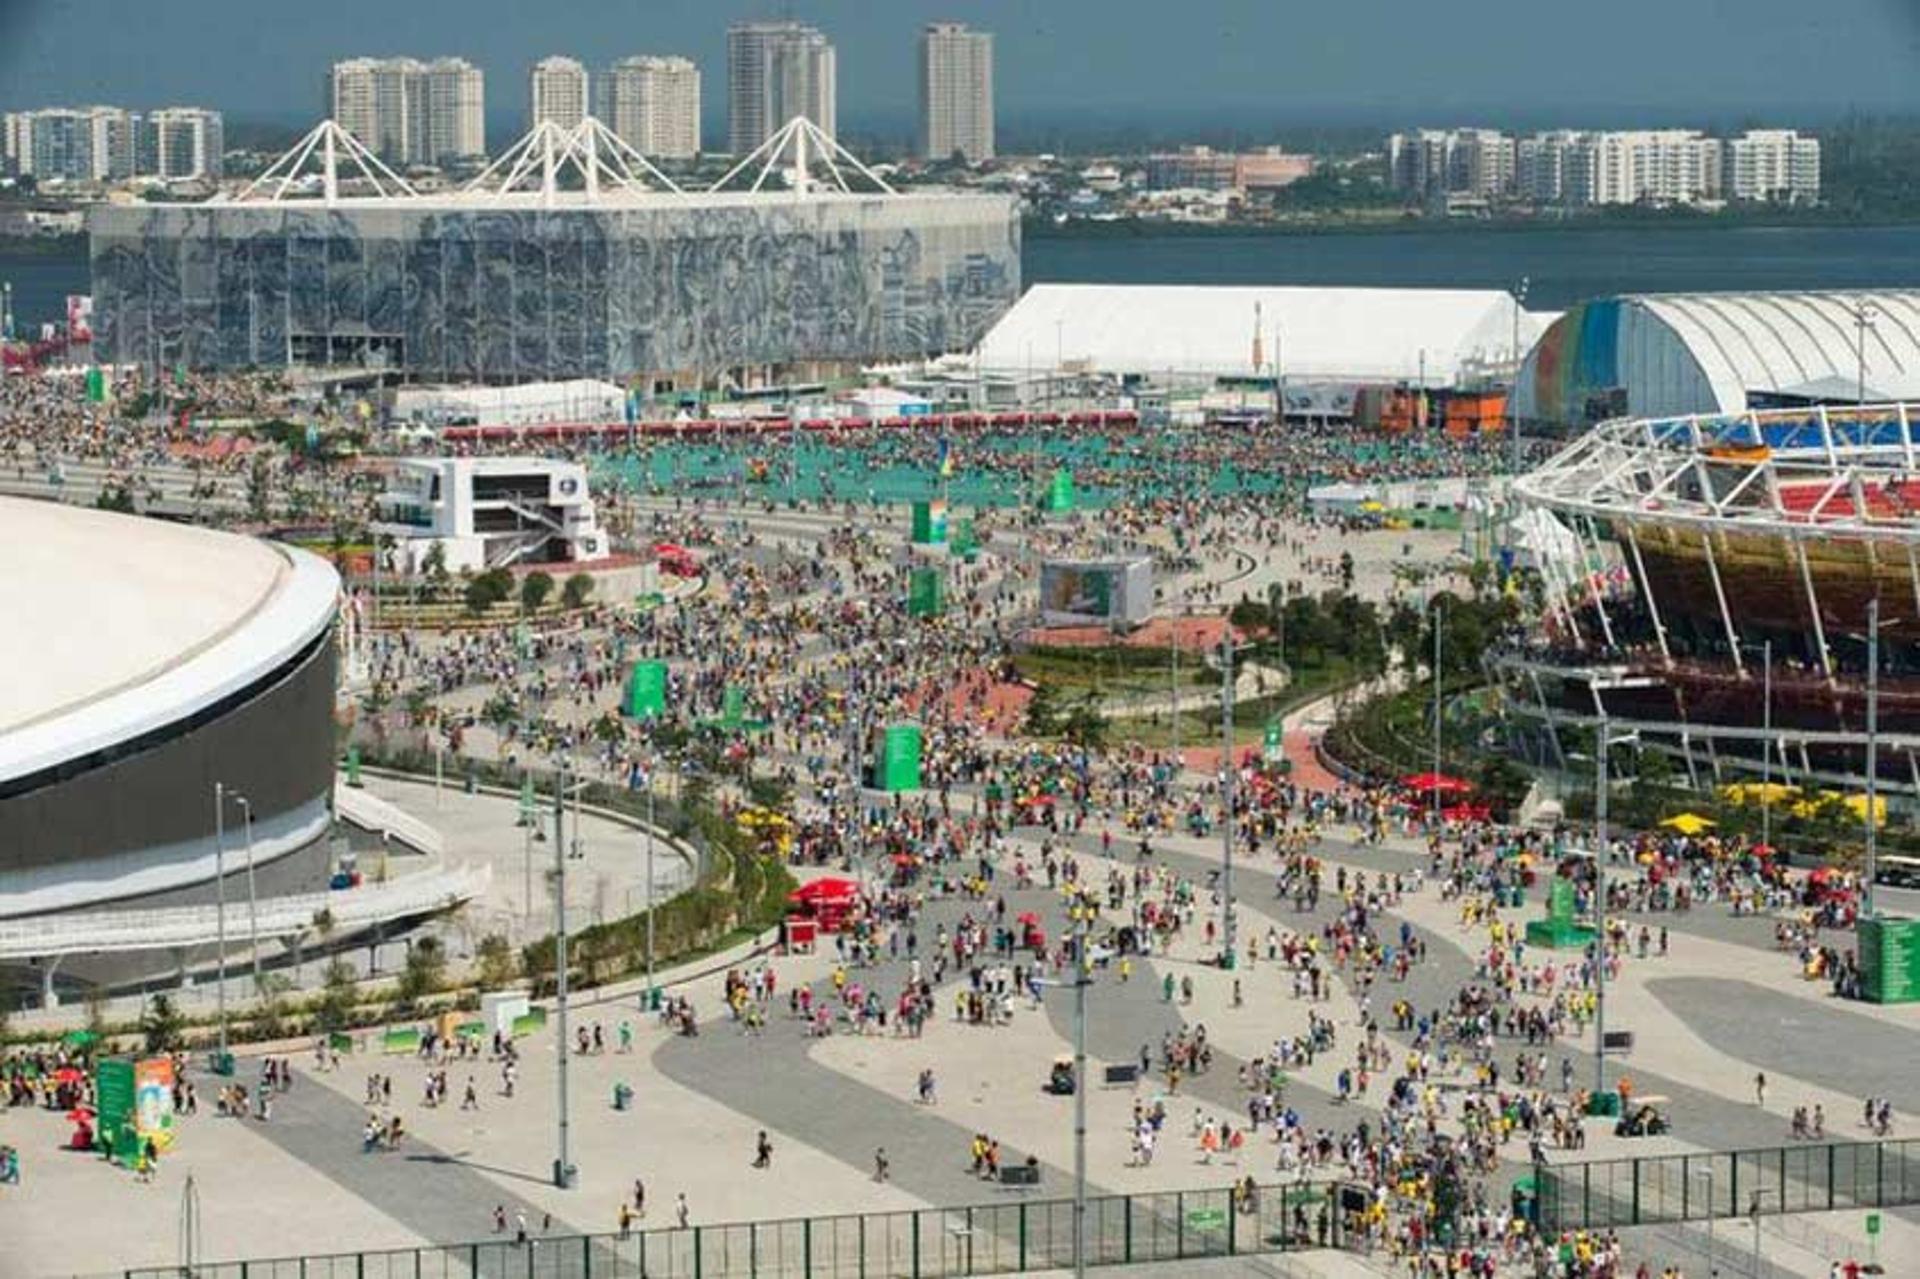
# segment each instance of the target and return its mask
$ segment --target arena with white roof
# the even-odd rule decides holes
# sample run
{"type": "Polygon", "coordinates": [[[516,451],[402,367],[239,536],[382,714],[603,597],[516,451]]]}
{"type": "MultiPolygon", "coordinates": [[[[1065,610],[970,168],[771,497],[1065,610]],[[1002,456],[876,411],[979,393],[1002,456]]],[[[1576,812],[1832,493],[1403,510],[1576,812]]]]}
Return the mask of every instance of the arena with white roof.
{"type": "Polygon", "coordinates": [[[232,799],[222,818],[235,848],[244,813],[251,816],[253,855],[258,862],[300,849],[325,833],[330,819],[336,662],[332,635],[341,585],[333,567],[311,553],[242,536],[58,504],[0,497],[0,537],[6,542],[14,624],[0,630],[0,661],[11,677],[0,685],[0,918],[27,915],[146,895],[210,880],[216,869],[216,784],[232,799]]]}

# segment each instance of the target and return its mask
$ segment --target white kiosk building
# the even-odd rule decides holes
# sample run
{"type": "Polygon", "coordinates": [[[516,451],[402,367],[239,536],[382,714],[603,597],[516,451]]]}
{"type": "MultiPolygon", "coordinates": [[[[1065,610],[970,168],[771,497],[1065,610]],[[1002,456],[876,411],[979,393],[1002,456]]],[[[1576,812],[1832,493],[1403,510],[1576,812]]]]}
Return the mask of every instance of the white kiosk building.
{"type": "Polygon", "coordinates": [[[441,546],[448,571],[480,570],[534,563],[590,564],[610,556],[608,537],[599,527],[584,468],[576,463],[531,457],[398,459],[387,491],[379,499],[374,531],[395,539],[400,569],[420,572],[433,545],[441,546]]]}

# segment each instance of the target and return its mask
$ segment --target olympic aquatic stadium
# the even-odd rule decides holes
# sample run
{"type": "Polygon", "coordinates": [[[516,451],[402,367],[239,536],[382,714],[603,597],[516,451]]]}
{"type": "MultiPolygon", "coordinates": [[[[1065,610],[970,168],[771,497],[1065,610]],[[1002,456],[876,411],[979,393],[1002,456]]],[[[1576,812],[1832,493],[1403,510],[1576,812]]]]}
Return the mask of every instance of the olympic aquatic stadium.
{"type": "Polygon", "coordinates": [[[1920,803],[1920,403],[1897,402],[1617,420],[1596,427],[1513,487],[1547,600],[1541,631],[1497,660],[1516,720],[1528,726],[1519,745],[1540,764],[1557,766],[1601,717],[1676,756],[1695,784],[1766,776],[1790,784],[1858,788],[1867,775],[1871,605],[1878,602],[1877,758],[1873,771],[1890,804],[1920,803]]]}
{"type": "MultiPolygon", "coordinates": [[[[336,661],[333,631],[341,583],[330,565],[306,551],[241,536],[48,502],[0,498],[0,539],[6,544],[13,624],[0,629],[0,667],[11,675],[0,689],[0,918],[33,915],[178,889],[212,880],[216,864],[216,785],[245,798],[256,862],[297,851],[324,835],[330,825],[336,661]]],[[[224,815],[229,841],[238,833],[244,810],[230,802],[224,815]]]]}
{"type": "Polygon", "coordinates": [[[591,118],[570,132],[545,123],[462,189],[420,193],[327,121],[243,193],[198,204],[103,206],[88,215],[98,357],[156,368],[314,367],[364,369],[469,383],[605,377],[663,393],[697,386],[835,377],[875,362],[921,358],[971,347],[1020,294],[1018,201],[1005,194],[896,191],[804,120],[795,120],[711,190],[683,191],[591,118]]]}

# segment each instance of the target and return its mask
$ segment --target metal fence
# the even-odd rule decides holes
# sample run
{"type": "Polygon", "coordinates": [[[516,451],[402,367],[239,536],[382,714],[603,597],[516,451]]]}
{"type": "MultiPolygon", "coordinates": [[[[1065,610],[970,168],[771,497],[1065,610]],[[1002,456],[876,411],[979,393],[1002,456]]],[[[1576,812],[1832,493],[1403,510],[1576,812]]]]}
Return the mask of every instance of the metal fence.
{"type": "MultiPolygon", "coordinates": [[[[1033,1198],[968,1206],[635,1231],[627,1235],[539,1236],[524,1245],[500,1236],[466,1244],[127,1270],[122,1279],[926,1279],[1069,1268],[1073,1253],[1073,1200],[1033,1198]]],[[[1748,1215],[1890,1207],[1920,1203],[1920,1140],[1799,1145],[1764,1149],[1542,1165],[1534,1174],[1539,1225],[1545,1232],[1686,1222],[1748,1215]]],[[[1338,1182],[1260,1186],[1251,1203],[1236,1201],[1231,1188],[1090,1197],[1087,1203],[1087,1260],[1095,1266],[1266,1253],[1369,1242],[1349,1237],[1338,1182]]],[[[1367,1192],[1352,1186],[1344,1197],[1364,1206],[1367,1192]]]]}
{"type": "Polygon", "coordinates": [[[1548,1231],[1672,1223],[1739,1216],[1889,1207],[1920,1203],[1920,1140],[1797,1145],[1740,1151],[1620,1159],[1544,1167],[1537,1179],[1540,1227],[1548,1231]]]}
{"type": "MultiPolygon", "coordinates": [[[[935,1279],[1071,1267],[1073,1252],[1073,1200],[1031,1199],[973,1206],[637,1231],[627,1235],[539,1236],[524,1245],[503,1237],[456,1245],[129,1270],[124,1279],[935,1279]]],[[[1251,1204],[1236,1203],[1231,1188],[1093,1197],[1087,1203],[1087,1256],[1090,1265],[1183,1260],[1339,1244],[1342,1230],[1336,1185],[1261,1186],[1251,1204]]]]}

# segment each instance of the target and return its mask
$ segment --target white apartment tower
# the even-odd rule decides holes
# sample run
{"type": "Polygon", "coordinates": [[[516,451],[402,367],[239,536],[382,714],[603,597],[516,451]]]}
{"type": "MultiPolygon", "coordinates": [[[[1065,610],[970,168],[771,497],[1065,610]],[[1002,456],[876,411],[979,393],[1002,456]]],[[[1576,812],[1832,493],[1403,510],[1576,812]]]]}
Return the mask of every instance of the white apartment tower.
{"type": "Polygon", "coordinates": [[[634,56],[618,60],[600,77],[600,117],[619,138],[649,158],[688,159],[700,154],[701,75],[692,60],[675,56],[634,56]]]}
{"type": "Polygon", "coordinates": [[[972,165],[994,158],[995,151],[993,64],[993,34],[971,30],[961,23],[929,23],[922,32],[919,51],[920,155],[927,160],[945,160],[958,151],[972,165]]]}
{"type": "Polygon", "coordinates": [[[589,76],[585,67],[576,59],[551,55],[534,64],[530,74],[529,93],[529,122],[534,128],[547,120],[564,129],[573,129],[589,112],[589,76]]]}
{"type": "Polygon", "coordinates": [[[728,28],[728,147],[734,155],[752,151],[794,116],[804,115],[830,137],[836,132],[836,57],[834,47],[819,30],[796,22],[735,23],[728,28]]]}
{"type": "Polygon", "coordinates": [[[140,127],[139,167],[142,172],[169,179],[216,179],[221,176],[224,147],[223,118],[219,112],[201,108],[174,107],[158,109],[147,114],[140,127]]]}
{"type": "Polygon", "coordinates": [[[463,59],[447,57],[427,62],[411,58],[359,58],[333,64],[329,81],[329,103],[332,119],[392,164],[437,164],[454,159],[485,154],[484,76],[480,69],[463,59]]]}
{"type": "Polygon", "coordinates": [[[1792,130],[1753,130],[1725,142],[1725,191],[1732,200],[1760,202],[1771,201],[1799,204],[1817,204],[1821,195],[1820,144],[1816,138],[1804,137],[1792,130]]]}
{"type": "Polygon", "coordinates": [[[51,108],[8,114],[4,131],[8,166],[16,174],[34,176],[37,180],[112,181],[132,176],[136,171],[138,117],[119,107],[92,106],[81,108],[51,108]]]}

